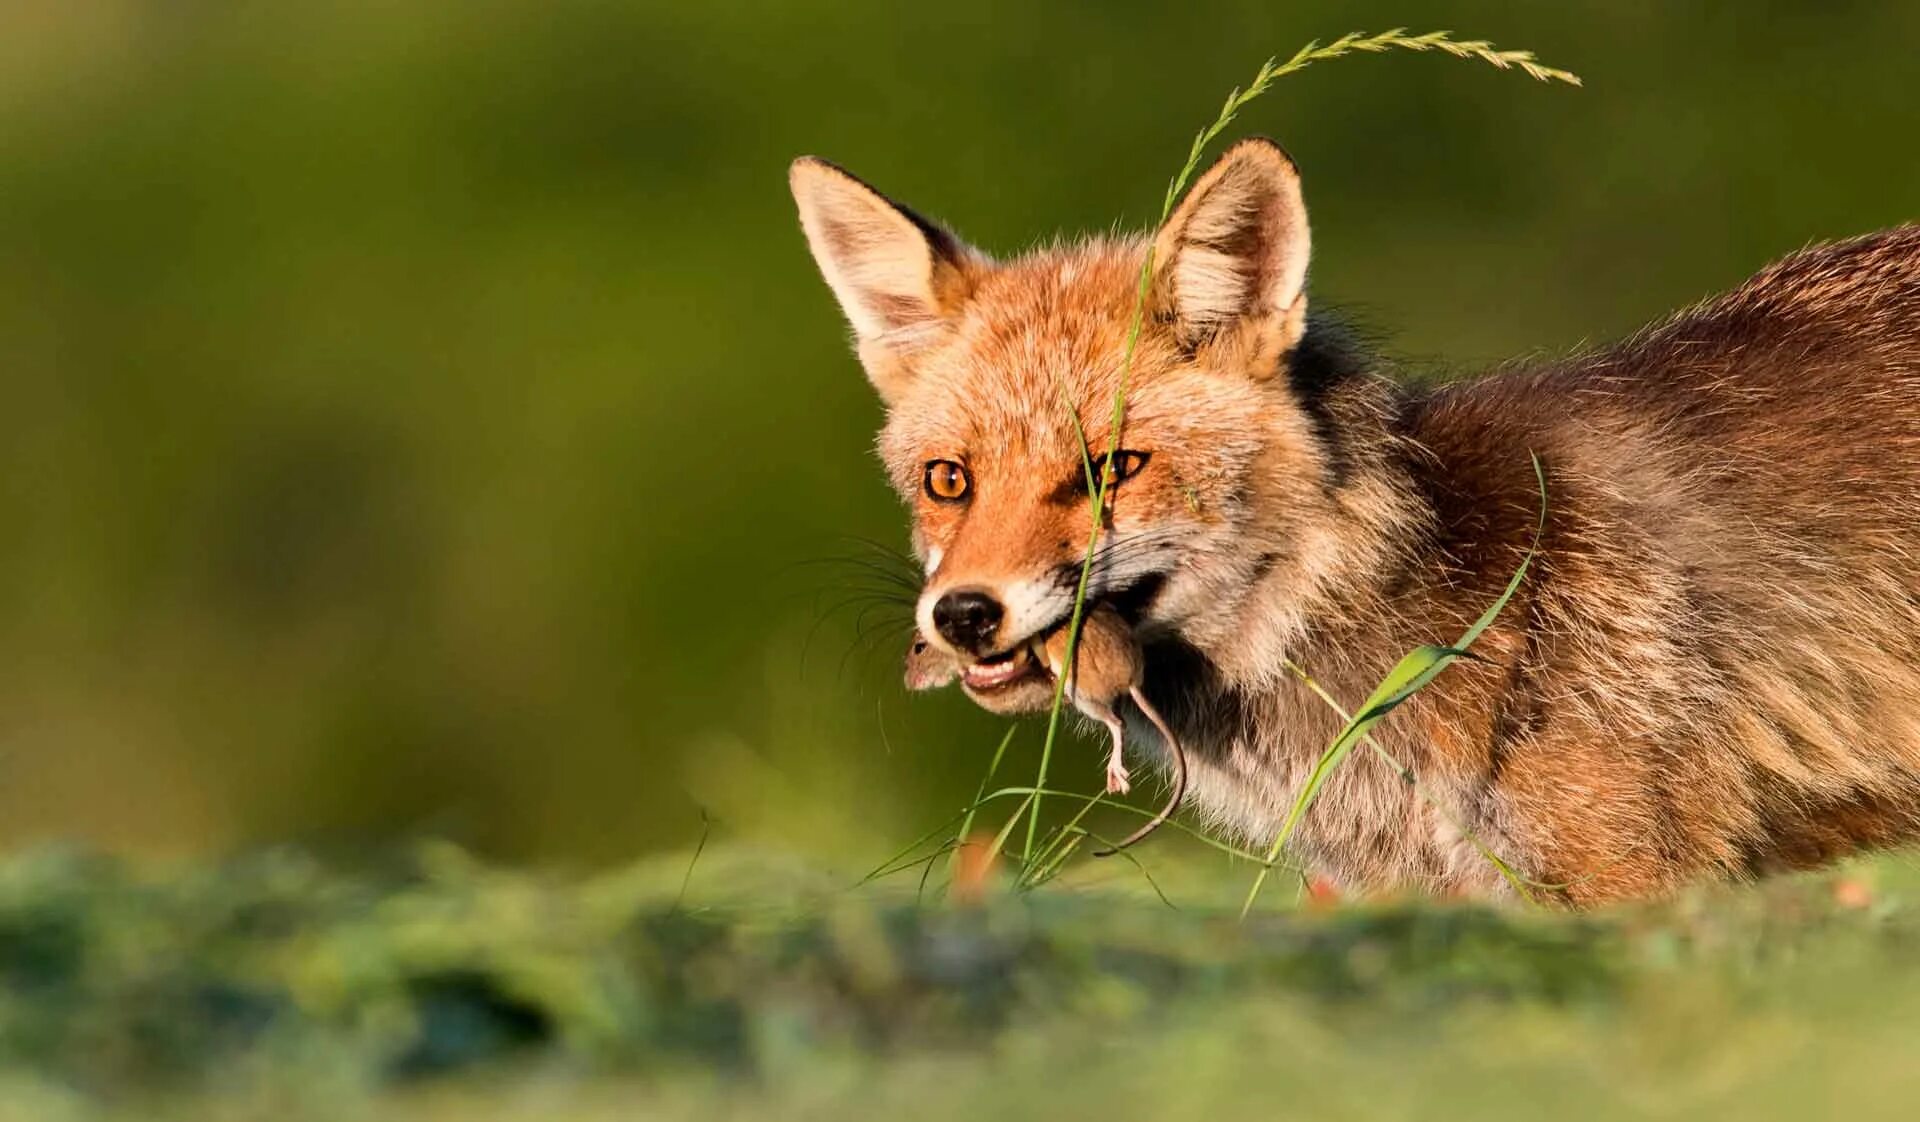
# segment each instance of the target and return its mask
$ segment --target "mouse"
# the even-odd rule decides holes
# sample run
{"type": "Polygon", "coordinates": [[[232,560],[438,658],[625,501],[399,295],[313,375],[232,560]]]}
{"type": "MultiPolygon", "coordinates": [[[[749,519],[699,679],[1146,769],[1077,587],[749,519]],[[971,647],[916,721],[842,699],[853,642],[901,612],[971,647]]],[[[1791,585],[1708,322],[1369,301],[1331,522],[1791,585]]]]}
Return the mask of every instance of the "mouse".
{"type": "Polygon", "coordinates": [[[907,689],[917,691],[937,689],[953,682],[960,676],[960,663],[954,655],[938,647],[916,629],[909,645],[904,662],[904,682],[907,689]]]}
{"type": "Polygon", "coordinates": [[[1122,795],[1130,790],[1130,776],[1124,760],[1124,723],[1114,707],[1121,699],[1130,699],[1161,735],[1172,764],[1170,796],[1159,813],[1111,848],[1095,852],[1097,856],[1111,856],[1152,834],[1177,811],[1184,797],[1188,772],[1184,750],[1171,728],[1143,692],[1144,654],[1130,626],[1113,606],[1099,602],[1083,617],[1070,671],[1066,665],[1070,627],[1061,627],[1040,644],[1039,658],[1057,680],[1065,680],[1067,696],[1079,711],[1108,728],[1112,740],[1107,762],[1106,792],[1122,795]]]}
{"type": "MultiPolygon", "coordinates": [[[[1141,689],[1145,657],[1128,624],[1111,605],[1098,604],[1082,618],[1072,673],[1066,675],[1066,696],[1080,712],[1107,727],[1112,739],[1106,765],[1106,791],[1113,794],[1129,793],[1132,781],[1124,757],[1124,723],[1114,707],[1122,698],[1130,699],[1160,734],[1172,761],[1172,784],[1168,800],[1154,817],[1110,848],[1095,852],[1096,856],[1110,856],[1142,840],[1170,819],[1183,802],[1187,781],[1187,759],[1178,738],[1141,689]]],[[[904,658],[903,680],[908,690],[923,691],[943,687],[961,676],[960,659],[915,631],[904,658]]],[[[1058,681],[1066,666],[1069,627],[1062,626],[1035,645],[1035,655],[1058,681]]]]}

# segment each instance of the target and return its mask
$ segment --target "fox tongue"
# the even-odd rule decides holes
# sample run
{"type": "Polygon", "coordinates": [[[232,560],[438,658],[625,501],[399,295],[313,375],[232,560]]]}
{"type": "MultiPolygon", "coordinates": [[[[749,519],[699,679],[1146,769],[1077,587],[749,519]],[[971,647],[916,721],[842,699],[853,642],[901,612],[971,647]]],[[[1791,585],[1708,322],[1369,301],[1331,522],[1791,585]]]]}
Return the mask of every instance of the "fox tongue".
{"type": "Polygon", "coordinates": [[[1000,686],[1024,676],[1029,670],[1031,663],[1031,653],[1024,647],[991,661],[968,664],[961,673],[966,684],[977,689],[1000,686]]]}

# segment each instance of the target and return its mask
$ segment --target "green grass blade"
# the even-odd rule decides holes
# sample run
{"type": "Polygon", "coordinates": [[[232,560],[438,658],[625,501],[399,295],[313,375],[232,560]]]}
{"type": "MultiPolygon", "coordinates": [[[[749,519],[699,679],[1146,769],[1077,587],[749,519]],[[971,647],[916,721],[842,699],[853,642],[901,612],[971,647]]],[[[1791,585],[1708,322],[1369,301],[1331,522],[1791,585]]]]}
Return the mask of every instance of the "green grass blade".
{"type": "MultiPolygon", "coordinates": [[[[1269,862],[1259,854],[1224,842],[1176,820],[1169,820],[1164,826],[1186,834],[1201,844],[1234,858],[1247,861],[1264,868],[1269,862]]],[[[1022,786],[1000,788],[983,796],[981,803],[1016,797],[1025,799],[1038,795],[1087,802],[1097,801],[1102,797],[1060,789],[1048,789],[1022,786]]],[[[1155,818],[1159,812],[1118,802],[1108,802],[1109,807],[1144,818],[1155,818]]],[[[1005,829],[1010,830],[1017,824],[1025,806],[1025,802],[1010,819],[1005,829]]]]}
{"type": "Polygon", "coordinates": [[[961,851],[971,833],[977,811],[988,785],[996,774],[1015,735],[1018,726],[1010,726],[1000,742],[976,791],[975,800],[965,811],[954,839],[954,846],[949,864],[949,876],[956,870],[961,851]]]}
{"type": "Polygon", "coordinates": [[[1434,680],[1449,664],[1468,654],[1472,644],[1482,636],[1519,590],[1536,555],[1548,516],[1548,495],[1544,472],[1537,455],[1530,455],[1540,495],[1539,515],[1529,548],[1497,599],[1473,622],[1452,647],[1422,646],[1404,655],[1322,753],[1294,801],[1269,850],[1266,865],[1255,878],[1241,909],[1242,918],[1249,914],[1265,882],[1269,870],[1311,806],[1333,769],[1343,762],[1371,727],[1434,680]]]}

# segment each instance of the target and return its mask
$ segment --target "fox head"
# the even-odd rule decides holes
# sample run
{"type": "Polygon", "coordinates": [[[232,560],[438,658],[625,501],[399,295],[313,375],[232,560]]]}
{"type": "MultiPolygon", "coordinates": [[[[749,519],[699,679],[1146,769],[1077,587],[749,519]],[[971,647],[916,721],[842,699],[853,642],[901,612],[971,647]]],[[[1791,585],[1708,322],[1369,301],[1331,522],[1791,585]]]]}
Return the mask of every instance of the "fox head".
{"type": "Polygon", "coordinates": [[[916,611],[920,631],[960,662],[966,692],[987,708],[1006,713],[1044,707],[1053,687],[1032,649],[1070,617],[1091,539],[1088,599],[1113,604],[1146,639],[1171,634],[1197,643],[1268,644],[1285,638],[1237,630],[1236,612],[1254,586],[1281,579],[1306,593],[1337,563],[1329,534],[1335,461],[1323,416],[1301,394],[1309,230],[1296,167],[1278,145],[1258,139],[1237,143],[1197,180],[1164,226],[1149,238],[1091,240],[996,261],[827,161],[803,157],[791,166],[790,183],[813,256],[851,326],[858,357],[888,411],[878,447],[894,485],[913,512],[913,546],[927,573],[916,611]],[[1120,433],[1111,432],[1131,323],[1148,247],[1153,253],[1143,320],[1126,383],[1120,433]],[[1103,471],[1109,483],[1105,508],[1094,512],[1087,479],[1103,471]]]}

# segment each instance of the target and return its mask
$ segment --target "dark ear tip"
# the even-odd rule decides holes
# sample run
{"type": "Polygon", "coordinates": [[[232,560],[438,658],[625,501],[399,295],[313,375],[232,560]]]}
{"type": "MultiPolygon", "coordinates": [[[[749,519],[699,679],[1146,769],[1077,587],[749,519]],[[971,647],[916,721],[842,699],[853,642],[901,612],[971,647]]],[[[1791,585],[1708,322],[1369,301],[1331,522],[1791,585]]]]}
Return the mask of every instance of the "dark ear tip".
{"type": "Polygon", "coordinates": [[[1255,135],[1236,141],[1222,155],[1221,160],[1249,158],[1278,163],[1297,178],[1300,173],[1298,165],[1287,150],[1277,142],[1266,136],[1255,135]]]}

